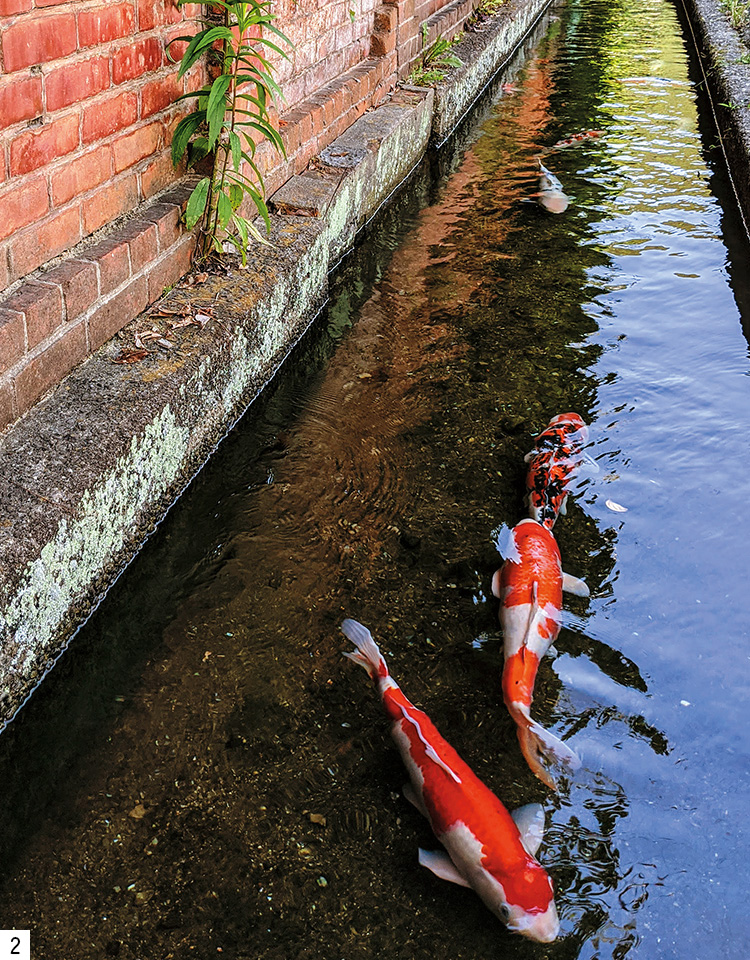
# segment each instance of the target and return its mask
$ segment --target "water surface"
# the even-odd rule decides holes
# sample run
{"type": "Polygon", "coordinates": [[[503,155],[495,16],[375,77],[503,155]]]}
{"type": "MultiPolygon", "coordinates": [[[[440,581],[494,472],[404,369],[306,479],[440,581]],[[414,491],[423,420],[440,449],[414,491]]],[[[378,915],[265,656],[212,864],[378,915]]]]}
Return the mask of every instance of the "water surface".
{"type": "Polygon", "coordinates": [[[745,587],[749,541],[750,363],[739,303],[748,303],[746,243],[726,189],[674,9],[666,0],[572,0],[549,21],[460,136],[420,171],[338,272],[329,309],[275,383],[239,424],[75,641],[52,677],[0,740],[0,927],[30,928],[35,956],[46,958],[313,958],[652,960],[747,957],[748,748],[745,733],[750,674],[745,587]],[[554,878],[563,930],[557,943],[540,946],[512,937],[468,891],[444,884],[416,865],[417,846],[434,846],[427,825],[400,795],[404,774],[373,691],[362,672],[343,659],[338,623],[347,615],[371,625],[402,687],[510,807],[539,799],[548,811],[548,831],[539,856],[554,878]],[[537,680],[534,714],[583,755],[583,770],[554,796],[532,777],[522,759],[500,695],[501,639],[489,583],[498,563],[492,532],[523,516],[523,455],[551,415],[575,409],[591,424],[591,454],[599,464],[555,527],[567,571],[588,580],[593,598],[567,600],[566,626],[537,680]],[[565,215],[548,216],[532,201],[540,156],[572,197],[565,215]],[[592,128],[602,133],[562,149],[557,142],[592,128]]]}

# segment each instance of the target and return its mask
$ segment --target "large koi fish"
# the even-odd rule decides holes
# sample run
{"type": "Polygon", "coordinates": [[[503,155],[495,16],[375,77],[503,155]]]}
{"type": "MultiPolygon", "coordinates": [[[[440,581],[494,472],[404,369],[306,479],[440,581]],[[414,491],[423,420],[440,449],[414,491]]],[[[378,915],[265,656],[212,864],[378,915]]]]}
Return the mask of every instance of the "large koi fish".
{"type": "Polygon", "coordinates": [[[564,515],[569,487],[585,463],[595,470],[597,465],[582,452],[588,438],[588,427],[577,413],[566,413],[554,417],[542,433],[537,437],[534,448],[526,455],[525,461],[528,465],[526,484],[530,516],[548,528],[552,528],[559,513],[564,515]]]}
{"type": "Polygon", "coordinates": [[[561,765],[573,771],[581,764],[577,755],[561,741],[531,718],[530,711],[539,663],[558,635],[561,623],[563,590],[582,596],[590,594],[585,583],[562,572],[559,548],[551,531],[536,521],[528,518],[521,521],[509,533],[506,544],[498,541],[498,548],[506,561],[493,577],[492,592],[500,601],[499,616],[504,638],[504,665],[502,683],[504,701],[516,725],[521,751],[535,775],[554,790],[557,786],[547,767],[561,765]]]}
{"type": "Polygon", "coordinates": [[[427,817],[435,834],[447,852],[429,852],[419,849],[419,862],[441,878],[473,889],[495,915],[514,931],[539,942],[551,942],[557,937],[559,925],[551,880],[534,856],[541,842],[545,818],[540,804],[532,804],[510,813],[490,789],[485,786],[435,728],[427,715],[412,704],[389,674],[387,665],[369,631],[355,620],[346,619],[340,628],[357,649],[345,654],[364,668],[375,682],[392,725],[391,731],[411,778],[403,794],[427,817]]]}

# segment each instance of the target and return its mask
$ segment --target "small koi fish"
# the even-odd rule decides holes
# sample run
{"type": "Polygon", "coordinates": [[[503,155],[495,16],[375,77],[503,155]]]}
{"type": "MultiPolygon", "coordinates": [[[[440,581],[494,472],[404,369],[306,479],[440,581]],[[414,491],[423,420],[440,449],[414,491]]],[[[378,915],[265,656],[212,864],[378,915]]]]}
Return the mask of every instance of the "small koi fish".
{"type": "Polygon", "coordinates": [[[346,619],[340,628],[357,649],[344,654],[364,668],[376,684],[392,726],[391,732],[411,779],[404,789],[405,796],[425,815],[446,852],[419,851],[419,863],[443,879],[473,889],[493,913],[513,931],[540,942],[551,942],[558,936],[559,924],[550,877],[534,856],[542,840],[545,819],[541,806],[533,803],[510,814],[493,792],[480,780],[434,727],[428,716],[409,701],[389,673],[387,665],[369,631],[355,620],[346,619]]]}
{"type": "Polygon", "coordinates": [[[506,560],[493,577],[492,592],[500,601],[499,617],[504,637],[504,665],[502,683],[504,701],[516,725],[521,751],[534,774],[553,790],[557,787],[547,767],[561,765],[573,772],[581,764],[578,756],[560,740],[531,718],[530,711],[539,663],[558,635],[561,623],[563,590],[582,596],[589,596],[586,583],[562,572],[559,548],[551,531],[533,519],[528,518],[519,522],[510,533],[506,544],[497,543],[506,560]]]}
{"type": "Polygon", "coordinates": [[[542,164],[539,159],[540,174],[539,181],[539,190],[536,196],[537,201],[547,212],[555,214],[563,213],[569,207],[569,199],[563,190],[562,185],[558,178],[542,164]]]}
{"type": "Polygon", "coordinates": [[[551,530],[559,514],[565,514],[569,488],[572,482],[584,467],[595,472],[599,470],[597,464],[582,452],[588,438],[588,427],[577,413],[566,413],[553,418],[545,429],[536,439],[534,448],[526,455],[525,461],[528,465],[526,484],[529,516],[551,530]]]}
{"type": "Polygon", "coordinates": [[[553,145],[549,150],[556,150],[565,149],[572,146],[575,146],[586,140],[599,138],[606,132],[603,130],[595,129],[591,129],[574,134],[567,138],[560,140],[553,145]]]}

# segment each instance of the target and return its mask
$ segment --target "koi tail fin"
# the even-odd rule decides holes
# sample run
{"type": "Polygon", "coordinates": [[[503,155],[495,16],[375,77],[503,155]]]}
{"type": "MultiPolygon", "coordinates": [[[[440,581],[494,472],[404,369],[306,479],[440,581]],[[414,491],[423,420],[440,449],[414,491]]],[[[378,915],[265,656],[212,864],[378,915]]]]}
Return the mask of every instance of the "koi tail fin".
{"type": "Polygon", "coordinates": [[[518,718],[517,723],[517,732],[521,750],[532,772],[551,789],[556,790],[557,786],[549,768],[562,768],[568,773],[573,773],[580,767],[581,761],[577,754],[563,742],[539,724],[529,718],[522,721],[518,718]]]}
{"type": "Polygon", "coordinates": [[[369,630],[356,620],[352,619],[345,619],[341,625],[341,629],[344,634],[356,647],[356,651],[344,652],[344,656],[348,657],[365,669],[373,680],[388,676],[387,666],[369,630]]]}

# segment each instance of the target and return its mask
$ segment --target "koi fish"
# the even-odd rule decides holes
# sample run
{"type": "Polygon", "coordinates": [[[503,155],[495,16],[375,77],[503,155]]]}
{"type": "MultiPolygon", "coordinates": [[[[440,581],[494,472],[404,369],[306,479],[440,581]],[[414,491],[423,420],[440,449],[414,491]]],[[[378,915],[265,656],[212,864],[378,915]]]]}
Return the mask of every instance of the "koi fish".
{"type": "Polygon", "coordinates": [[[588,439],[588,429],[581,417],[574,413],[566,413],[553,418],[543,432],[537,437],[534,448],[526,455],[525,460],[528,465],[526,485],[530,517],[552,530],[559,513],[565,515],[569,486],[585,464],[591,469],[598,470],[595,462],[583,454],[583,448],[588,439]]]}
{"type": "Polygon", "coordinates": [[[581,764],[578,756],[560,740],[531,718],[530,711],[539,663],[558,635],[561,624],[563,590],[582,596],[589,596],[586,583],[562,572],[559,548],[551,531],[533,519],[527,518],[520,521],[509,533],[507,543],[497,543],[506,560],[493,577],[492,592],[500,601],[499,617],[504,636],[504,665],[502,683],[504,701],[516,725],[521,751],[534,774],[553,790],[557,786],[547,767],[562,765],[572,772],[581,764]]]}
{"type": "Polygon", "coordinates": [[[562,185],[558,178],[539,161],[540,170],[539,185],[539,190],[536,196],[537,201],[547,212],[555,214],[563,213],[569,205],[569,199],[562,189],[562,185]]]}
{"type": "Polygon", "coordinates": [[[443,879],[473,889],[492,912],[513,931],[540,942],[552,942],[560,932],[551,879],[534,855],[541,843],[545,818],[539,803],[520,808],[511,815],[494,793],[484,784],[439,733],[426,714],[409,701],[389,673],[387,665],[369,631],[355,620],[346,619],[340,628],[357,649],[344,654],[364,668],[376,684],[392,726],[391,732],[411,779],[404,789],[405,796],[425,815],[446,852],[419,851],[419,863],[443,879]]]}
{"type": "Polygon", "coordinates": [[[567,138],[560,140],[553,145],[549,150],[555,150],[564,149],[578,144],[585,140],[598,138],[604,134],[605,130],[591,129],[574,134],[567,138]]]}

